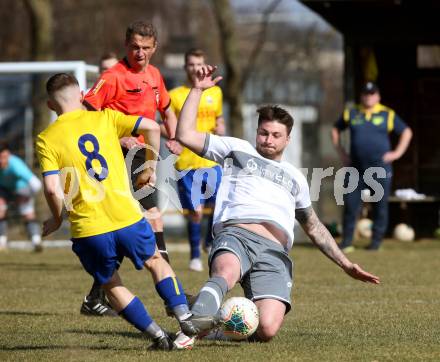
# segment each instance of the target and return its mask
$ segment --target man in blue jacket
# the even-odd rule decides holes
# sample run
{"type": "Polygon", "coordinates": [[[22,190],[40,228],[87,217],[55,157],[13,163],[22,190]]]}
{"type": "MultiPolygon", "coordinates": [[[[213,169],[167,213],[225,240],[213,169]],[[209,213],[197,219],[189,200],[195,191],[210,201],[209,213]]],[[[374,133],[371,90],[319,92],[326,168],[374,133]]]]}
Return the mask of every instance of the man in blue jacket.
{"type": "Polygon", "coordinates": [[[384,170],[383,177],[378,174],[374,178],[381,186],[384,192],[383,197],[373,205],[373,231],[371,244],[366,249],[371,250],[378,250],[380,246],[388,225],[388,199],[392,182],[392,162],[398,159],[405,153],[412,137],[412,131],[393,110],[380,104],[380,93],[377,85],[368,81],[361,89],[360,105],[353,107],[347,107],[332,129],[332,141],[344,165],[356,168],[359,172],[359,183],[354,191],[344,195],[343,237],[340,247],[345,253],[354,251],[352,244],[353,234],[357,217],[360,211],[361,201],[361,191],[365,188],[364,175],[365,171],[371,167],[378,167],[384,170]],[[350,154],[346,153],[340,142],[340,133],[348,129],[350,133],[350,154]],[[391,147],[389,135],[392,131],[400,137],[394,151],[391,147]]]}

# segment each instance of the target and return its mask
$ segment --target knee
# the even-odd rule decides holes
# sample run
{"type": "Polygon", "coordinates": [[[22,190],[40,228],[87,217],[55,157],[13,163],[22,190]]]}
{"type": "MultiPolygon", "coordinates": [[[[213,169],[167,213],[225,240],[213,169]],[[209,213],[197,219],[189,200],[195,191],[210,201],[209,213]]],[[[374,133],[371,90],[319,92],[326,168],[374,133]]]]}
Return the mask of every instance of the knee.
{"type": "Polygon", "coordinates": [[[154,232],[158,232],[163,231],[163,224],[160,212],[157,208],[152,208],[147,211],[144,215],[146,217],[154,232]]]}
{"type": "Polygon", "coordinates": [[[122,281],[118,273],[116,271],[112,276],[109,281],[104,284],[101,285],[101,287],[107,294],[110,293],[113,288],[123,286],[122,281]]]}
{"type": "Polygon", "coordinates": [[[6,211],[7,213],[8,206],[5,200],[0,198],[0,219],[4,219],[6,216],[6,211]]]}
{"type": "Polygon", "coordinates": [[[23,214],[22,217],[25,222],[37,222],[36,217],[34,213],[26,213],[28,214],[23,214]]]}
{"type": "Polygon", "coordinates": [[[225,267],[221,267],[216,269],[211,273],[211,277],[218,276],[216,277],[221,277],[226,280],[227,286],[228,286],[228,290],[231,290],[233,288],[240,278],[240,273],[239,269],[238,271],[232,268],[225,267]]]}
{"type": "Polygon", "coordinates": [[[211,266],[211,276],[218,276],[224,278],[226,281],[228,286],[228,290],[232,289],[235,285],[240,279],[241,268],[240,267],[240,262],[238,258],[235,254],[229,252],[221,254],[217,253],[214,254],[211,266]]]}
{"type": "Polygon", "coordinates": [[[268,342],[274,337],[275,337],[280,328],[282,321],[272,316],[260,316],[259,326],[258,327],[257,331],[257,335],[260,341],[263,342],[268,342]]]}
{"type": "Polygon", "coordinates": [[[160,253],[156,251],[149,259],[144,262],[144,266],[145,266],[147,270],[151,271],[156,269],[158,264],[162,262],[164,260],[160,254],[160,253]]]}

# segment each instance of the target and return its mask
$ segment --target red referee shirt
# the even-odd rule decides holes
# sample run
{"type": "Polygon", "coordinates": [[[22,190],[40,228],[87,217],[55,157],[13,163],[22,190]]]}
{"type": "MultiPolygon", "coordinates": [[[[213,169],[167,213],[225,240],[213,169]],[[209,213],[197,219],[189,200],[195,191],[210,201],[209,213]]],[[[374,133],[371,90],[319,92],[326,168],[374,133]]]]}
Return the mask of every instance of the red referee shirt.
{"type": "Polygon", "coordinates": [[[155,120],[155,114],[157,110],[162,114],[167,109],[170,104],[170,98],[165,86],[163,79],[158,69],[152,65],[148,65],[144,71],[140,73],[135,73],[124,58],[111,68],[103,73],[85,97],[85,101],[98,110],[108,108],[116,110],[128,115],[138,115],[155,120]]]}

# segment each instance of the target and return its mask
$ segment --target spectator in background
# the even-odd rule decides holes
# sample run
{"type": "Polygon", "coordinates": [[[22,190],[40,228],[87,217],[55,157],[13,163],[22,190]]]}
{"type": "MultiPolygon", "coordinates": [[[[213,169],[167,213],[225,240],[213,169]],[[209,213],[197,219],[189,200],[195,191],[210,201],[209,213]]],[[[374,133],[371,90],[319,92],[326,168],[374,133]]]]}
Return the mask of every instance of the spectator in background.
{"type": "MultiPolygon", "coordinates": [[[[361,192],[365,187],[363,177],[366,170],[371,167],[379,167],[384,169],[385,173],[382,177],[376,174],[374,178],[382,187],[384,191],[383,197],[377,202],[373,204],[373,231],[371,244],[366,249],[371,250],[378,250],[380,246],[388,225],[388,202],[392,181],[392,162],[398,159],[405,153],[412,137],[412,131],[393,110],[380,104],[380,93],[377,85],[368,81],[361,89],[360,105],[353,107],[347,107],[332,129],[332,141],[344,165],[354,167],[359,171],[359,183],[354,191],[344,195],[343,238],[340,247],[346,253],[354,251],[352,244],[354,230],[357,217],[360,212],[361,200],[361,192]],[[340,142],[340,133],[346,129],[350,129],[350,156],[346,153],[340,142]],[[392,131],[400,136],[396,148],[392,151],[389,135],[392,131]]],[[[345,181],[348,185],[348,176],[345,181]]]]}
{"type": "Polygon", "coordinates": [[[99,66],[99,70],[101,74],[109,69],[118,63],[118,59],[115,53],[113,52],[109,52],[104,54],[103,54],[100,59],[99,66]]]}
{"type": "Polygon", "coordinates": [[[41,234],[40,226],[36,218],[34,207],[34,196],[41,188],[41,182],[32,172],[23,160],[11,153],[8,145],[5,141],[0,141],[0,251],[7,248],[7,217],[8,204],[12,202],[16,203],[19,212],[25,222],[28,235],[36,252],[42,252],[41,234]]]}
{"type": "MultiPolygon", "coordinates": [[[[221,168],[217,163],[200,157],[188,148],[184,148],[175,165],[178,171],[183,171],[182,176],[178,181],[178,190],[181,204],[184,210],[188,210],[187,221],[187,228],[191,251],[189,269],[195,271],[203,271],[203,266],[200,256],[201,228],[204,206],[214,206],[218,187],[221,179],[221,168]]],[[[222,92],[218,85],[203,91],[197,115],[197,131],[223,136],[225,132],[222,105],[223,99],[222,92]]],[[[171,107],[178,117],[192,86],[196,73],[205,63],[205,53],[199,49],[192,49],[185,53],[185,69],[187,77],[187,83],[170,91],[171,107]]],[[[208,250],[212,242],[212,212],[211,210],[205,242],[205,249],[208,250]]]]}

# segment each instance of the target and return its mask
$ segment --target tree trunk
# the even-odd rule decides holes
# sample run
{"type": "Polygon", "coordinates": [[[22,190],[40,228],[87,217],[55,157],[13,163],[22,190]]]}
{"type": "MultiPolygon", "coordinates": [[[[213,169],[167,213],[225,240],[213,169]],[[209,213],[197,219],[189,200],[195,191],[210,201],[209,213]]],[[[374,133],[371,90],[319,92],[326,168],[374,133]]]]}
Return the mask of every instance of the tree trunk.
{"type": "MultiPolygon", "coordinates": [[[[31,34],[31,50],[30,59],[33,61],[48,61],[53,60],[54,56],[53,22],[52,11],[52,0],[23,0],[29,15],[31,34]]],[[[42,130],[46,128],[50,121],[50,112],[46,104],[46,91],[45,86],[47,75],[37,74],[32,77],[32,97],[33,119],[33,128],[32,133],[34,144],[36,137],[42,130]]],[[[36,197],[36,209],[37,217],[41,220],[50,216],[42,191],[36,197]]],[[[33,170],[39,169],[37,162],[35,155],[32,166],[33,170]]],[[[35,174],[41,174],[38,170],[35,174]]]]}
{"type": "MultiPolygon", "coordinates": [[[[53,59],[53,51],[54,47],[53,34],[52,0],[23,0],[28,11],[31,27],[31,52],[30,57],[32,61],[49,61],[53,59]]],[[[50,113],[46,105],[46,101],[45,82],[46,76],[42,75],[35,75],[33,78],[32,107],[33,105],[33,135],[34,139],[49,123],[50,119],[50,113]]]]}
{"type": "Polygon", "coordinates": [[[234,15],[230,5],[229,0],[213,0],[212,4],[216,20],[218,25],[220,36],[221,49],[226,70],[225,78],[226,82],[225,89],[225,97],[229,105],[229,126],[232,136],[242,138],[244,133],[243,130],[243,124],[242,105],[243,101],[242,90],[242,74],[239,62],[239,56],[237,43],[234,30],[234,15]]]}

